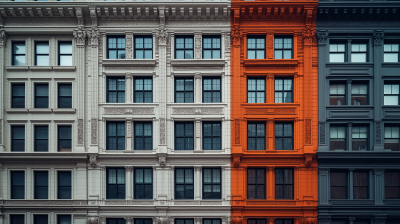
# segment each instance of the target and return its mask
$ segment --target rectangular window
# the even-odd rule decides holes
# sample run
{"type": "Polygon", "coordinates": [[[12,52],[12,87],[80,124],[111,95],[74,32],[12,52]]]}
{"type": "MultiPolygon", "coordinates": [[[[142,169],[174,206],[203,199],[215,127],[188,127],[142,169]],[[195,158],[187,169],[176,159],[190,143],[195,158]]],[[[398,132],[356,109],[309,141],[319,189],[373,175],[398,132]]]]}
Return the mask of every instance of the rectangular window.
{"type": "Polygon", "coordinates": [[[203,224],[221,224],[221,219],[203,219],[203,224]]]}
{"type": "Polygon", "coordinates": [[[25,46],[25,42],[13,42],[12,45],[12,65],[17,66],[24,66],[26,62],[25,58],[26,48],[25,46]]]}
{"type": "Polygon", "coordinates": [[[193,36],[176,36],[175,39],[175,48],[176,46],[175,53],[175,59],[193,59],[194,57],[194,45],[193,36]]]}
{"type": "Polygon", "coordinates": [[[346,93],[345,88],[346,90],[346,85],[341,83],[331,83],[330,86],[330,105],[346,105],[346,93]]]}
{"type": "Polygon", "coordinates": [[[221,37],[219,36],[203,36],[203,59],[221,59],[221,37]]]}
{"type": "Polygon", "coordinates": [[[353,174],[353,199],[368,199],[369,197],[368,187],[369,179],[369,172],[367,171],[354,171],[353,174]]]}
{"type": "Polygon", "coordinates": [[[248,36],[247,39],[247,59],[265,59],[265,36],[248,36]]]}
{"type": "Polygon", "coordinates": [[[49,108],[49,85],[47,84],[35,84],[35,108],[49,108]]]}
{"type": "Polygon", "coordinates": [[[364,126],[353,126],[352,129],[352,151],[364,151],[368,150],[368,142],[367,138],[368,134],[368,127],[364,126]]]}
{"type": "Polygon", "coordinates": [[[399,84],[385,84],[384,87],[384,105],[399,105],[399,84]]]}
{"type": "Polygon", "coordinates": [[[48,224],[48,215],[33,215],[34,220],[34,224],[48,224]]]}
{"type": "Polygon", "coordinates": [[[352,84],[351,87],[351,105],[368,105],[368,100],[367,95],[368,97],[368,85],[366,84],[352,84]]]}
{"type": "Polygon", "coordinates": [[[329,62],[345,62],[345,44],[341,43],[331,43],[329,47],[330,51],[329,52],[329,62]]]}
{"type": "Polygon", "coordinates": [[[49,42],[36,42],[35,45],[35,65],[40,66],[49,66],[49,42]]]}
{"type": "Polygon", "coordinates": [[[331,171],[330,174],[330,189],[331,199],[347,199],[348,197],[348,192],[347,188],[348,184],[348,180],[347,171],[331,171]]]}
{"type": "Polygon", "coordinates": [[[72,42],[59,42],[59,48],[58,50],[59,54],[59,58],[58,65],[61,66],[72,66],[72,42]]]}
{"type": "Polygon", "coordinates": [[[72,108],[72,84],[58,84],[58,108],[72,108]]]}
{"type": "Polygon", "coordinates": [[[106,170],[107,176],[107,184],[106,195],[107,199],[125,199],[125,169],[123,168],[107,168],[107,172],[106,170]]]}
{"type": "Polygon", "coordinates": [[[385,42],[384,47],[384,62],[399,62],[399,44],[394,44],[396,43],[390,44],[391,43],[386,44],[385,42]]]}
{"type": "Polygon", "coordinates": [[[34,171],[34,199],[48,199],[48,184],[49,186],[48,179],[48,171],[34,171]]]}
{"type": "Polygon", "coordinates": [[[134,224],[153,224],[153,220],[151,219],[139,219],[135,218],[134,221],[135,221],[134,224]]]}
{"type": "Polygon", "coordinates": [[[123,218],[108,218],[106,219],[107,223],[108,224],[125,224],[125,219],[123,218]]]}
{"type": "Polygon", "coordinates": [[[175,168],[175,199],[194,199],[194,172],[193,168],[175,168]]]}
{"type": "Polygon", "coordinates": [[[178,103],[193,103],[194,101],[194,82],[193,78],[176,78],[175,81],[175,102],[178,103]]]}
{"type": "Polygon", "coordinates": [[[293,47],[292,42],[293,44],[292,37],[283,37],[276,36],[274,42],[275,45],[274,52],[275,59],[291,59],[293,58],[293,54],[292,51],[293,47]]]}
{"type": "Polygon", "coordinates": [[[330,150],[333,151],[338,150],[338,151],[342,150],[346,150],[346,126],[331,126],[330,129],[330,150]]]}
{"type": "Polygon", "coordinates": [[[400,129],[399,131],[400,127],[398,126],[385,126],[384,143],[384,149],[389,149],[392,151],[399,151],[400,145],[400,135],[399,137],[400,129]]]}
{"type": "Polygon", "coordinates": [[[135,59],[152,59],[153,57],[153,49],[152,36],[148,35],[150,36],[135,36],[135,59]]]}
{"type": "Polygon", "coordinates": [[[72,199],[71,195],[72,190],[72,186],[71,171],[58,171],[58,180],[57,199],[72,199]]]}
{"type": "Polygon", "coordinates": [[[125,103],[125,78],[123,77],[108,77],[107,80],[107,103],[125,103]]]}
{"type": "Polygon", "coordinates": [[[275,222],[275,224],[293,224],[293,222],[294,224],[293,219],[276,219],[275,222]]]}
{"type": "Polygon", "coordinates": [[[248,90],[247,95],[248,103],[265,103],[265,78],[248,78],[248,90]]]}
{"type": "Polygon", "coordinates": [[[247,171],[247,199],[266,199],[266,172],[264,168],[248,168],[247,171]]]}
{"type": "Polygon", "coordinates": [[[11,178],[11,199],[25,199],[25,172],[23,171],[12,171],[10,172],[11,178]]]}
{"type": "Polygon", "coordinates": [[[151,150],[153,149],[152,144],[152,122],[135,122],[135,136],[134,140],[135,144],[134,149],[137,150],[151,150]]]}
{"type": "Polygon", "coordinates": [[[125,59],[125,36],[108,36],[107,39],[107,59],[125,59]]]}
{"type": "Polygon", "coordinates": [[[221,79],[218,77],[204,77],[203,80],[203,103],[220,103],[221,101],[221,79]]]}
{"type": "Polygon", "coordinates": [[[221,122],[203,122],[203,150],[221,150],[221,122]]]}
{"type": "Polygon", "coordinates": [[[294,149],[293,132],[293,123],[288,123],[276,122],[275,125],[275,150],[292,150],[294,149]]]}
{"type": "Polygon", "coordinates": [[[278,168],[280,169],[275,169],[275,199],[293,199],[294,197],[294,186],[293,169],[287,168],[278,168]]]}
{"type": "Polygon", "coordinates": [[[11,108],[25,108],[25,84],[12,84],[12,97],[11,108]]]}
{"type": "Polygon", "coordinates": [[[333,219],[332,218],[331,224],[348,224],[348,221],[347,220],[333,219]]]}
{"type": "Polygon", "coordinates": [[[175,150],[194,150],[194,123],[192,122],[175,122],[175,150]]]}
{"type": "Polygon", "coordinates": [[[352,44],[351,47],[351,62],[367,62],[367,44],[352,44]]]}
{"type": "Polygon", "coordinates": [[[194,224],[194,220],[192,219],[175,219],[175,224],[194,224]]]}
{"type": "Polygon", "coordinates": [[[137,103],[151,103],[153,102],[152,93],[152,78],[150,77],[135,77],[134,82],[135,83],[134,88],[134,102],[137,103]]]}
{"type": "Polygon", "coordinates": [[[400,199],[400,170],[385,170],[385,199],[400,199]]]}
{"type": "Polygon", "coordinates": [[[125,150],[125,122],[114,122],[108,121],[107,124],[107,150],[125,150]]]}
{"type": "Polygon", "coordinates": [[[203,168],[203,199],[221,199],[221,169],[219,168],[203,168]]]}
{"type": "Polygon", "coordinates": [[[25,216],[22,214],[12,214],[14,215],[10,215],[10,224],[25,224],[25,216]]]}
{"type": "Polygon", "coordinates": [[[248,133],[247,134],[247,150],[266,150],[266,130],[265,123],[259,122],[261,123],[249,122],[248,121],[247,129],[248,133]]]}
{"type": "Polygon", "coordinates": [[[288,78],[284,79],[275,79],[275,103],[293,103],[293,80],[291,79],[286,79],[288,78]]]}
{"type": "Polygon", "coordinates": [[[11,146],[11,151],[16,152],[21,152],[25,151],[25,126],[11,126],[11,139],[12,137],[11,146]]]}
{"type": "Polygon", "coordinates": [[[134,198],[137,199],[153,199],[153,169],[151,168],[135,168],[135,172],[134,191],[134,198]]]}
{"type": "Polygon", "coordinates": [[[72,222],[71,215],[57,215],[57,224],[71,224],[72,222]]]}
{"type": "Polygon", "coordinates": [[[48,132],[48,126],[35,126],[35,140],[34,151],[39,152],[48,152],[48,141],[49,137],[48,132]]]}
{"type": "Polygon", "coordinates": [[[247,222],[247,224],[266,224],[266,220],[264,219],[248,219],[247,222]]]}

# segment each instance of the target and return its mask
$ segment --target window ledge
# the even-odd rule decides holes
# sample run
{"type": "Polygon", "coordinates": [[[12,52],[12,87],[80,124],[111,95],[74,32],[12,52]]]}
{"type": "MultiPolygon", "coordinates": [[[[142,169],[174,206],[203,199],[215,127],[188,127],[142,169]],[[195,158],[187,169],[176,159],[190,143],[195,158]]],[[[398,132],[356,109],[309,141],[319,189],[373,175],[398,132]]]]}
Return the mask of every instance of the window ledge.
{"type": "Polygon", "coordinates": [[[399,205],[400,203],[400,199],[384,199],[384,204],[387,205],[399,205]]]}
{"type": "Polygon", "coordinates": [[[12,113],[28,113],[28,109],[26,108],[9,108],[11,109],[7,109],[6,112],[11,114],[12,113]]]}
{"type": "Polygon", "coordinates": [[[81,205],[87,205],[89,201],[85,200],[63,199],[56,199],[52,200],[44,199],[26,200],[22,199],[11,199],[9,200],[5,200],[3,201],[3,205],[12,205],[25,206],[29,205],[29,206],[33,205],[48,206],[56,206],[54,205],[62,206],[81,205]]]}
{"type": "Polygon", "coordinates": [[[6,66],[6,70],[9,71],[28,71],[29,69],[29,67],[27,66],[6,66]]]}
{"type": "Polygon", "coordinates": [[[247,66],[251,66],[255,67],[260,66],[278,66],[293,67],[298,66],[299,62],[297,59],[245,59],[244,61],[244,65],[247,66]]]}
{"type": "Polygon", "coordinates": [[[29,66],[29,70],[34,71],[51,71],[52,69],[52,67],[50,66],[29,66]]]}
{"type": "Polygon", "coordinates": [[[325,64],[327,65],[325,66],[338,66],[336,67],[345,66],[372,66],[375,64],[372,62],[329,62],[325,64]]]}
{"type": "Polygon", "coordinates": [[[155,150],[123,150],[124,153],[136,153],[151,154],[155,154],[155,150]]]}
{"type": "Polygon", "coordinates": [[[102,61],[102,65],[106,67],[115,66],[128,67],[155,67],[156,63],[154,59],[103,59],[102,61]]]}
{"type": "Polygon", "coordinates": [[[333,205],[345,204],[346,205],[373,205],[375,203],[373,199],[352,199],[354,200],[346,199],[330,199],[330,203],[333,205]]]}
{"type": "Polygon", "coordinates": [[[48,108],[29,108],[29,112],[32,113],[52,113],[52,109],[48,108]]]}
{"type": "Polygon", "coordinates": [[[221,67],[225,66],[225,60],[223,59],[172,59],[171,62],[172,67],[221,67]]]}
{"type": "Polygon", "coordinates": [[[76,66],[54,66],[52,67],[54,71],[74,71],[76,70],[76,66]]]}
{"type": "Polygon", "coordinates": [[[174,205],[222,205],[222,200],[213,200],[211,199],[204,201],[201,199],[202,200],[186,199],[174,199],[174,205]]]}
{"type": "Polygon", "coordinates": [[[61,71],[74,71],[76,70],[76,66],[6,66],[6,70],[9,71],[61,71]]]}
{"type": "Polygon", "coordinates": [[[382,105],[383,108],[391,108],[392,107],[398,109],[396,108],[400,108],[400,105],[382,105]]]}
{"type": "Polygon", "coordinates": [[[72,114],[76,113],[76,109],[74,108],[56,108],[58,109],[53,109],[53,113],[64,114],[72,114]]]}

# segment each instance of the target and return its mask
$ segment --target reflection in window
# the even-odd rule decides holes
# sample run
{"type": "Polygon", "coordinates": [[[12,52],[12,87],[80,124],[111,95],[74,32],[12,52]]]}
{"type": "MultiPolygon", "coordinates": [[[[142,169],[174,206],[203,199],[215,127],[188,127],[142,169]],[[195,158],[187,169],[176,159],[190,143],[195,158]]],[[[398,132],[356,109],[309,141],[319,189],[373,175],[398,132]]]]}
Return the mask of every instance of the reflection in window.
{"type": "Polygon", "coordinates": [[[135,134],[134,143],[134,149],[137,150],[151,150],[153,149],[152,144],[152,123],[150,122],[135,122],[135,127],[134,136],[135,134]]]}
{"type": "Polygon", "coordinates": [[[135,36],[135,59],[152,59],[153,57],[153,49],[152,51],[153,46],[152,39],[153,41],[152,36],[135,36]]]}
{"type": "Polygon", "coordinates": [[[125,103],[125,78],[123,77],[112,77],[107,78],[107,103],[125,103]]]}
{"type": "Polygon", "coordinates": [[[344,126],[331,126],[330,129],[330,150],[345,150],[346,148],[346,127],[344,126]]]}
{"type": "Polygon", "coordinates": [[[62,66],[72,66],[72,42],[60,42],[59,45],[59,65],[62,66]]]}
{"type": "Polygon", "coordinates": [[[274,52],[274,58],[277,59],[292,59],[292,37],[276,37],[274,41],[275,45],[274,52]]]}
{"type": "Polygon", "coordinates": [[[247,150],[266,150],[266,145],[265,147],[266,141],[266,132],[265,123],[257,123],[249,122],[247,126],[247,150]]]}
{"type": "Polygon", "coordinates": [[[194,57],[194,49],[193,36],[176,36],[175,41],[176,46],[175,53],[175,59],[193,59],[194,57]]]}
{"type": "Polygon", "coordinates": [[[203,36],[203,59],[220,59],[221,57],[221,40],[220,36],[203,36]]]}
{"type": "Polygon", "coordinates": [[[399,84],[385,84],[384,87],[384,105],[399,105],[399,84]]]}
{"type": "Polygon", "coordinates": [[[193,168],[175,168],[175,199],[194,199],[194,172],[193,168]]]}
{"type": "Polygon", "coordinates": [[[107,124],[106,130],[107,134],[107,150],[125,150],[125,122],[119,122],[115,121],[115,122],[108,121],[107,124]]]}
{"type": "Polygon", "coordinates": [[[219,168],[203,168],[203,199],[221,199],[221,169],[219,168]]]}
{"type": "Polygon", "coordinates": [[[392,151],[399,151],[400,146],[399,144],[400,136],[399,132],[400,133],[399,129],[400,129],[398,126],[385,126],[384,143],[384,149],[389,149],[392,151]]]}
{"type": "Polygon", "coordinates": [[[351,47],[351,62],[367,62],[367,44],[352,44],[351,47]]]}
{"type": "Polygon", "coordinates": [[[203,80],[203,103],[217,103],[221,102],[221,79],[218,77],[204,77],[203,80]]]}
{"type": "Polygon", "coordinates": [[[293,103],[293,80],[291,79],[275,79],[275,103],[293,103]]]}
{"type": "Polygon", "coordinates": [[[329,62],[345,62],[345,44],[330,44],[329,62]]]}
{"type": "Polygon", "coordinates": [[[293,123],[286,123],[276,122],[275,125],[275,150],[293,150],[294,145],[293,138],[293,123]]]}
{"type": "Polygon", "coordinates": [[[248,168],[247,173],[247,199],[265,199],[266,197],[266,170],[263,168],[248,168]]]}
{"type": "Polygon", "coordinates": [[[193,78],[176,78],[175,81],[175,102],[178,103],[193,103],[194,101],[194,82],[193,78]]]}
{"type": "Polygon", "coordinates": [[[49,108],[49,88],[48,84],[35,84],[35,108],[49,108]]]}
{"type": "Polygon", "coordinates": [[[109,199],[125,199],[125,169],[123,168],[107,168],[106,173],[107,171],[107,175],[106,198],[109,199]]]}
{"type": "Polygon", "coordinates": [[[107,39],[107,58],[110,59],[125,59],[125,36],[108,36],[107,39]]]}
{"type": "Polygon", "coordinates": [[[248,81],[248,103],[265,103],[265,79],[263,78],[249,78],[248,81]]]}
{"type": "Polygon", "coordinates": [[[265,59],[265,37],[263,36],[248,36],[247,41],[247,58],[250,59],[265,59]]]}
{"type": "Polygon", "coordinates": [[[47,42],[36,42],[35,45],[35,65],[40,66],[49,66],[49,43],[47,42]]]}
{"type": "Polygon", "coordinates": [[[384,44],[384,62],[399,62],[399,44],[384,44]]]}
{"type": "Polygon", "coordinates": [[[221,150],[221,122],[203,122],[203,150],[221,150]]]}
{"type": "Polygon", "coordinates": [[[345,84],[331,84],[330,87],[330,105],[345,105],[346,103],[345,98],[346,100],[345,93],[345,84]]]}
{"type": "Polygon", "coordinates": [[[194,123],[192,122],[176,122],[175,125],[175,150],[194,150],[194,123]]]}
{"type": "Polygon", "coordinates": [[[351,87],[352,94],[351,97],[351,101],[352,105],[367,105],[367,84],[352,84],[351,87]]]}
{"type": "Polygon", "coordinates": [[[26,61],[25,63],[25,43],[23,42],[14,42],[12,45],[12,65],[18,66],[22,66],[25,65],[26,61]]]}
{"type": "Polygon", "coordinates": [[[368,147],[367,148],[368,143],[367,145],[368,128],[365,126],[353,126],[352,129],[352,151],[366,151],[368,147]]]}
{"type": "Polygon", "coordinates": [[[135,77],[134,82],[134,102],[137,103],[151,103],[153,102],[152,97],[152,78],[150,77],[142,77],[144,78],[139,77],[135,77]]]}
{"type": "Polygon", "coordinates": [[[135,168],[134,179],[134,198],[137,199],[153,199],[153,169],[151,168],[135,168]]]}

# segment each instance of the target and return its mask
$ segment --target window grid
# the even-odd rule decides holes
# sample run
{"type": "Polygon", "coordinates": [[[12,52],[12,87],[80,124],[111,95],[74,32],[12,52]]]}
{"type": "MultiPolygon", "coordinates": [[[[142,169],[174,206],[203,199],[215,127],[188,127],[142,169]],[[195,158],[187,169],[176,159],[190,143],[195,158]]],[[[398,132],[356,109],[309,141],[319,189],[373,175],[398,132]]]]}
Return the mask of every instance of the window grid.
{"type": "Polygon", "coordinates": [[[247,150],[266,150],[266,133],[265,122],[249,122],[247,125],[247,133],[248,131],[247,138],[247,150]]]}
{"type": "Polygon", "coordinates": [[[368,85],[366,84],[362,84],[352,83],[351,88],[351,105],[357,105],[355,106],[364,105],[368,105],[368,85]]]}
{"type": "Polygon", "coordinates": [[[392,151],[399,151],[400,149],[400,127],[398,126],[387,126],[385,125],[384,131],[385,129],[384,138],[384,149],[389,149],[392,151]]]}
{"type": "Polygon", "coordinates": [[[344,43],[330,43],[329,49],[329,62],[344,62],[346,61],[346,57],[345,50],[346,48],[344,43]]]}
{"type": "Polygon", "coordinates": [[[330,105],[346,105],[346,85],[341,83],[331,83],[330,86],[330,105]]]}
{"type": "Polygon", "coordinates": [[[11,199],[25,199],[25,172],[23,171],[12,171],[10,172],[11,180],[11,199]]]}
{"type": "Polygon", "coordinates": [[[58,171],[58,184],[57,195],[57,199],[72,199],[72,186],[71,171],[58,171]]]}
{"type": "Polygon", "coordinates": [[[134,187],[134,198],[137,199],[153,199],[153,169],[151,168],[135,168],[134,187]]]}
{"type": "Polygon", "coordinates": [[[71,215],[57,215],[57,224],[71,224],[72,222],[72,220],[71,215]]]}
{"type": "Polygon", "coordinates": [[[385,43],[384,46],[384,62],[399,62],[399,44],[397,43],[385,43]]]}
{"type": "Polygon", "coordinates": [[[265,59],[266,55],[265,54],[265,36],[248,36],[247,39],[247,59],[265,59]]]}
{"type": "Polygon", "coordinates": [[[21,214],[10,214],[10,224],[24,224],[25,222],[25,215],[21,214]]]}
{"type": "Polygon", "coordinates": [[[125,59],[125,36],[108,36],[107,39],[107,59],[125,59]]]}
{"type": "Polygon", "coordinates": [[[221,37],[219,36],[203,36],[202,41],[203,39],[203,59],[221,59],[221,37]]]}
{"type": "Polygon", "coordinates": [[[203,77],[203,103],[220,103],[221,101],[221,78],[219,77],[203,77]]]}
{"type": "Polygon", "coordinates": [[[400,199],[400,170],[385,170],[385,199],[400,199]]]}
{"type": "Polygon", "coordinates": [[[49,66],[49,42],[35,42],[35,65],[38,66],[49,66]]]}
{"type": "Polygon", "coordinates": [[[347,131],[346,132],[347,127],[346,126],[332,125],[330,128],[330,149],[331,151],[338,150],[345,150],[347,149],[346,145],[346,141],[347,131]]]}
{"type": "Polygon", "coordinates": [[[135,59],[152,59],[153,57],[153,41],[152,36],[135,36],[134,41],[135,39],[134,47],[135,45],[135,56],[134,54],[135,59]]]}
{"type": "Polygon", "coordinates": [[[194,40],[193,36],[176,36],[175,39],[175,59],[193,59],[194,57],[194,40]]]}
{"type": "Polygon", "coordinates": [[[34,220],[34,224],[48,224],[48,215],[33,215],[34,220]]]}
{"type": "Polygon", "coordinates": [[[24,66],[25,64],[25,55],[26,51],[25,42],[13,42],[12,45],[12,65],[17,66],[24,66]]]}
{"type": "Polygon", "coordinates": [[[108,224],[125,224],[125,219],[123,218],[108,218],[106,219],[107,223],[108,224]]]}
{"type": "Polygon", "coordinates": [[[116,121],[114,122],[108,121],[107,124],[107,150],[125,150],[125,122],[120,122],[116,121]]]}
{"type": "Polygon", "coordinates": [[[107,103],[125,103],[125,78],[123,77],[108,77],[107,80],[107,103]]]}
{"type": "Polygon", "coordinates": [[[106,173],[107,173],[107,177],[106,179],[107,183],[107,187],[106,198],[109,199],[125,199],[125,169],[123,168],[107,168],[106,173]]]}
{"type": "Polygon", "coordinates": [[[335,171],[331,171],[330,174],[330,198],[333,199],[348,199],[348,175],[347,171],[343,171],[337,170],[335,171]]]}
{"type": "Polygon", "coordinates": [[[221,224],[221,219],[214,219],[207,218],[203,219],[203,224],[221,224]]]}
{"type": "Polygon", "coordinates": [[[175,199],[194,199],[194,172],[193,168],[175,168],[175,199]]]}
{"type": "Polygon", "coordinates": [[[399,84],[385,84],[384,87],[384,105],[399,105],[399,84]]]}
{"type": "Polygon", "coordinates": [[[153,81],[151,77],[135,77],[134,80],[135,85],[134,86],[134,102],[137,103],[152,103],[153,101],[152,88],[153,84],[152,81],[153,81]]]}
{"type": "Polygon", "coordinates": [[[275,199],[293,199],[294,197],[294,180],[293,169],[291,168],[278,168],[280,169],[275,169],[275,199]]]}
{"type": "Polygon", "coordinates": [[[368,127],[366,126],[353,126],[352,129],[352,151],[364,151],[368,150],[368,127]]]}
{"type": "Polygon", "coordinates": [[[357,43],[352,43],[351,46],[351,62],[367,62],[368,60],[367,48],[367,44],[357,43]]]}
{"type": "Polygon", "coordinates": [[[367,171],[354,171],[353,174],[353,199],[368,199],[369,197],[369,191],[368,187],[369,183],[369,172],[367,171]]]}
{"type": "Polygon", "coordinates": [[[49,108],[49,85],[47,84],[35,84],[35,108],[49,108]]]}
{"type": "Polygon", "coordinates": [[[276,122],[275,125],[275,150],[292,150],[294,149],[293,132],[293,122],[287,123],[289,122],[276,122]]]}
{"type": "Polygon", "coordinates": [[[16,152],[18,151],[21,152],[25,151],[25,126],[11,126],[11,140],[12,138],[11,145],[11,151],[16,152]]]}
{"type": "Polygon", "coordinates": [[[153,220],[151,219],[138,219],[136,218],[134,219],[135,223],[133,224],[153,224],[153,220]]]}
{"type": "Polygon", "coordinates": [[[275,224],[293,224],[294,222],[294,220],[292,219],[276,219],[275,222],[275,224]]]}
{"type": "Polygon", "coordinates": [[[248,168],[247,171],[247,199],[266,199],[266,172],[265,168],[248,168]]]}
{"type": "Polygon", "coordinates": [[[221,150],[222,146],[221,145],[221,122],[205,122],[207,121],[203,122],[203,150],[221,150]]]}
{"type": "Polygon", "coordinates": [[[72,149],[72,130],[71,126],[58,126],[58,151],[61,152],[70,152],[72,149]]]}
{"type": "Polygon", "coordinates": [[[292,37],[282,37],[276,36],[274,42],[275,47],[274,50],[274,58],[277,59],[292,59],[293,57],[293,42],[292,37]]]}
{"type": "Polygon", "coordinates": [[[221,199],[221,169],[219,168],[203,168],[203,199],[221,199]]]}
{"type": "Polygon", "coordinates": [[[61,66],[72,66],[72,42],[59,42],[58,45],[58,53],[59,51],[58,60],[58,65],[61,66]]]}
{"type": "Polygon", "coordinates": [[[265,99],[266,95],[265,90],[265,78],[248,78],[248,84],[247,95],[248,103],[265,103],[265,99]]]}
{"type": "Polygon", "coordinates": [[[193,103],[194,101],[194,82],[193,78],[176,78],[175,81],[175,102],[178,103],[193,103]]]}
{"type": "Polygon", "coordinates": [[[48,150],[48,138],[49,140],[48,131],[48,126],[35,126],[35,144],[34,151],[37,152],[47,152],[48,150]]]}
{"type": "Polygon", "coordinates": [[[135,122],[135,138],[134,143],[135,141],[135,145],[134,149],[137,150],[153,150],[153,146],[152,141],[153,143],[152,134],[152,122],[135,122]]]}
{"type": "Polygon", "coordinates": [[[264,219],[248,219],[247,222],[247,224],[266,224],[266,220],[264,219]]]}
{"type": "Polygon", "coordinates": [[[194,150],[194,123],[192,122],[175,122],[175,150],[194,150]]]}
{"type": "Polygon", "coordinates": [[[192,219],[175,219],[175,224],[194,224],[194,220],[192,219]]]}
{"type": "Polygon", "coordinates": [[[48,199],[48,186],[49,182],[48,175],[48,171],[34,171],[34,187],[35,185],[34,192],[34,199],[48,199]]]}
{"type": "Polygon", "coordinates": [[[12,84],[12,95],[11,108],[25,108],[25,84],[12,84]]]}
{"type": "Polygon", "coordinates": [[[293,103],[293,79],[283,78],[277,78],[279,79],[275,79],[275,103],[293,103]]]}
{"type": "Polygon", "coordinates": [[[58,108],[72,108],[72,84],[58,84],[58,108]]]}

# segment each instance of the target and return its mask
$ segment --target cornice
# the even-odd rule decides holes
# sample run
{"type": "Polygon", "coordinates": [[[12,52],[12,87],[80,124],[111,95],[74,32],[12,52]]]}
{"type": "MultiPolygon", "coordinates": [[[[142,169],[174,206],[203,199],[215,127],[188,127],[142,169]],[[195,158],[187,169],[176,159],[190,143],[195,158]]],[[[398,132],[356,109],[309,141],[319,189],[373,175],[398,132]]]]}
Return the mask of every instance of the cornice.
{"type": "Polygon", "coordinates": [[[172,67],[221,67],[225,66],[225,60],[223,59],[172,59],[171,62],[172,67]]]}
{"type": "Polygon", "coordinates": [[[126,67],[155,67],[156,63],[155,59],[103,59],[102,62],[101,62],[104,67],[113,67],[117,66],[126,67]]]}
{"type": "Polygon", "coordinates": [[[72,153],[60,152],[56,153],[46,152],[37,152],[33,153],[23,152],[12,152],[14,153],[8,152],[3,152],[5,153],[0,153],[0,161],[4,161],[2,162],[13,160],[11,161],[19,160],[17,161],[28,160],[32,161],[39,160],[58,160],[56,161],[65,160],[74,160],[72,161],[81,160],[87,160],[87,153],[72,153]]]}
{"type": "Polygon", "coordinates": [[[76,66],[6,66],[6,70],[9,71],[35,71],[46,72],[54,71],[61,72],[74,71],[76,70],[76,66]]]}
{"type": "Polygon", "coordinates": [[[56,199],[58,200],[5,200],[1,201],[3,206],[86,206],[88,205],[87,200],[62,200],[56,199]]]}
{"type": "Polygon", "coordinates": [[[249,67],[272,67],[276,66],[293,67],[298,66],[299,62],[298,60],[294,59],[244,59],[244,66],[249,67]]]}

